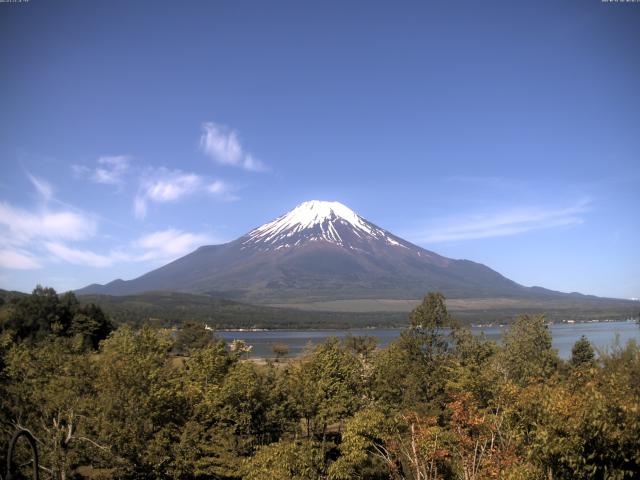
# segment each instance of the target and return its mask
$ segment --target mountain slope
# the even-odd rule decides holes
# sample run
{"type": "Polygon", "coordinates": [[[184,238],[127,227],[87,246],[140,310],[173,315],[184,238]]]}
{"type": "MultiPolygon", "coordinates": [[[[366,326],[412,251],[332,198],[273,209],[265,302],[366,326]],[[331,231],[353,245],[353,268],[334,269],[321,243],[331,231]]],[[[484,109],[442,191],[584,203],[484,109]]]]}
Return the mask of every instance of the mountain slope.
{"type": "Polygon", "coordinates": [[[419,298],[427,291],[439,291],[451,298],[485,297],[528,298],[554,297],[562,294],[539,288],[528,288],[515,283],[486,266],[467,260],[453,260],[424,249],[398,237],[368,221],[338,202],[309,201],[302,204],[278,218],[227,244],[201,247],[192,253],[130,281],[117,280],[105,285],[91,285],[80,290],[80,294],[130,295],[148,291],[178,291],[262,303],[315,301],[361,298],[389,298],[406,299],[419,298]]]}

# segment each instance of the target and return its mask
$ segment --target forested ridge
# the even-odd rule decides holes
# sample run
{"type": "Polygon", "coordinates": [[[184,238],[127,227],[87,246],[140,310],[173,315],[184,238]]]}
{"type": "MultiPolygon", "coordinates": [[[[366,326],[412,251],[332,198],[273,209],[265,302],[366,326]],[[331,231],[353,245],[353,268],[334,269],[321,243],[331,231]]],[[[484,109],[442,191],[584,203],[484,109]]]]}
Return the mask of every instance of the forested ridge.
{"type": "MultiPolygon", "coordinates": [[[[521,315],[510,327],[501,346],[481,336],[475,336],[448,314],[442,295],[430,293],[410,315],[402,335],[383,350],[369,337],[349,337],[343,342],[332,338],[298,359],[261,363],[247,360],[240,342],[230,347],[195,322],[185,323],[177,332],[151,325],[115,327],[98,305],[80,304],[73,294],[57,295],[53,290],[38,287],[32,295],[8,298],[0,308],[0,440],[4,447],[17,428],[28,429],[38,441],[42,478],[203,479],[431,479],[631,479],[640,476],[640,349],[634,341],[597,354],[585,337],[575,344],[570,361],[561,360],[551,346],[551,337],[542,316],[521,315]]],[[[29,456],[23,444],[16,458],[24,464],[29,456]]]]}
{"type": "MultiPolygon", "coordinates": [[[[372,311],[341,311],[328,306],[321,310],[305,310],[303,305],[292,304],[287,307],[249,304],[211,296],[167,291],[151,291],[140,294],[123,296],[97,295],[77,295],[77,300],[82,304],[93,304],[99,306],[115,325],[128,324],[138,328],[145,324],[152,324],[158,327],[176,327],[190,321],[204,323],[217,329],[249,328],[268,329],[328,329],[404,327],[409,312],[376,310],[376,306],[369,304],[372,311]]],[[[520,314],[525,313],[532,315],[544,314],[546,319],[553,322],[561,322],[570,319],[576,321],[609,320],[624,320],[638,316],[638,303],[594,297],[581,297],[578,301],[552,300],[524,303],[507,299],[491,299],[487,305],[486,299],[453,299],[448,307],[459,322],[466,324],[509,324],[520,314]]],[[[15,300],[28,294],[0,289],[0,302],[15,300]]]]}

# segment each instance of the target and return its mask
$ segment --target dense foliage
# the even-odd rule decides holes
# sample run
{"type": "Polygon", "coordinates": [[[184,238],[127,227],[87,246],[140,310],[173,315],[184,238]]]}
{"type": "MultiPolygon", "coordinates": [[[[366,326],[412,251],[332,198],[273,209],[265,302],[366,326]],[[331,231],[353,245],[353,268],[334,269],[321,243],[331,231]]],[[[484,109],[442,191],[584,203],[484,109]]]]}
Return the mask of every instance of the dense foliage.
{"type": "Polygon", "coordinates": [[[633,342],[596,355],[585,337],[575,344],[570,362],[559,359],[551,346],[551,336],[541,316],[520,316],[511,326],[501,347],[454,324],[440,295],[431,293],[411,315],[411,325],[386,349],[378,349],[370,338],[349,337],[343,342],[333,338],[309,351],[304,357],[275,363],[247,361],[241,348],[231,349],[196,322],[186,324],[177,332],[150,326],[135,329],[124,325],[109,334],[110,324],[98,307],[80,306],[71,295],[57,296],[52,290],[39,288],[27,299],[11,300],[0,308],[0,427],[3,446],[16,428],[28,428],[38,440],[43,478],[204,479],[415,479],[631,479],[640,476],[640,348],[633,342]]]}

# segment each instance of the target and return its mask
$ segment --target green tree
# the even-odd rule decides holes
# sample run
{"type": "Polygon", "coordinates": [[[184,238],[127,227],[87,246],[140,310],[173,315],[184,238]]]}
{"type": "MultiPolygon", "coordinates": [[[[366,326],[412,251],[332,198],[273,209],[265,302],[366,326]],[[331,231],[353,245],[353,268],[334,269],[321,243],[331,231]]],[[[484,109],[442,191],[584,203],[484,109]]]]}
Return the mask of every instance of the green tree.
{"type": "Polygon", "coordinates": [[[330,338],[325,343],[318,345],[310,356],[302,360],[296,375],[298,380],[294,384],[298,407],[299,411],[306,422],[307,434],[325,435],[329,425],[347,418],[357,410],[363,397],[362,384],[362,374],[359,363],[352,353],[345,350],[337,338],[330,338]]]}
{"type": "Polygon", "coordinates": [[[500,388],[500,371],[496,368],[498,347],[494,342],[487,339],[484,334],[474,335],[468,328],[460,327],[454,327],[451,334],[453,347],[454,347],[451,370],[447,387],[450,395],[454,396],[466,392],[472,394],[474,399],[482,406],[488,406],[497,394],[500,388]]]}
{"type": "Polygon", "coordinates": [[[177,330],[174,348],[175,351],[181,354],[187,354],[191,351],[203,348],[214,342],[215,339],[212,331],[208,330],[204,324],[191,321],[187,321],[177,330]]]}
{"type": "Polygon", "coordinates": [[[3,322],[2,329],[11,331],[15,338],[21,340],[25,339],[38,340],[51,333],[64,333],[70,322],[70,318],[64,315],[60,317],[61,311],[58,296],[54,289],[38,285],[29,296],[13,298],[5,307],[6,311],[2,318],[3,322]]]}
{"type": "Polygon", "coordinates": [[[420,342],[414,331],[403,331],[400,336],[374,357],[372,378],[371,394],[375,401],[389,408],[413,408],[418,405],[425,403],[432,397],[432,385],[429,381],[434,365],[424,354],[420,342]]]}
{"type": "Polygon", "coordinates": [[[167,356],[172,344],[170,337],[164,333],[144,326],[139,332],[125,326],[115,331],[101,346],[97,377],[94,384],[96,390],[95,411],[95,431],[103,445],[107,445],[112,455],[112,462],[109,466],[116,467],[119,476],[147,476],[162,478],[171,459],[157,453],[159,446],[169,444],[176,438],[188,412],[180,382],[182,378],[179,371],[169,365],[167,356]]]}
{"type": "Polygon", "coordinates": [[[591,381],[582,383],[579,388],[553,381],[527,387],[519,399],[519,425],[526,434],[523,439],[529,456],[549,478],[589,479],[596,478],[635,479],[640,471],[640,454],[637,447],[640,434],[640,404],[637,390],[626,383],[635,376],[630,367],[639,367],[635,360],[630,366],[617,365],[610,371],[606,368],[596,373],[591,381]]]}
{"type": "Polygon", "coordinates": [[[531,382],[547,379],[553,374],[559,362],[557,353],[552,347],[552,338],[548,328],[545,324],[544,316],[540,315],[536,316],[520,315],[504,335],[504,346],[502,352],[502,367],[509,379],[521,386],[525,386],[531,382]]]}
{"type": "Polygon", "coordinates": [[[53,478],[62,480],[70,476],[75,466],[93,456],[99,455],[102,448],[95,440],[91,432],[90,410],[95,397],[93,387],[95,379],[95,368],[88,355],[76,352],[69,339],[52,337],[35,345],[24,342],[13,346],[7,354],[6,379],[6,397],[2,397],[5,416],[4,434],[8,437],[16,428],[27,428],[37,439],[41,463],[53,478]]]}
{"type": "Polygon", "coordinates": [[[212,346],[194,355],[187,364],[188,368],[187,382],[185,389],[189,392],[196,391],[197,395],[187,394],[193,406],[193,414],[185,426],[176,449],[176,465],[180,472],[190,472],[197,476],[220,478],[240,478],[243,460],[249,458],[259,446],[278,441],[286,430],[293,429],[298,420],[294,403],[290,395],[291,380],[287,378],[286,370],[282,373],[271,365],[259,366],[251,362],[239,361],[237,355],[227,353],[224,349],[215,351],[212,346]],[[223,352],[229,357],[226,361],[223,352]]]}
{"type": "Polygon", "coordinates": [[[368,408],[359,412],[346,422],[345,429],[340,447],[341,455],[330,467],[329,476],[332,480],[346,480],[356,478],[387,478],[395,480],[409,479],[436,480],[453,477],[447,463],[450,453],[447,449],[450,435],[439,425],[434,417],[420,415],[413,412],[404,412],[391,415],[377,408],[368,408]]]}
{"type": "Polygon", "coordinates": [[[196,404],[209,395],[211,391],[217,392],[220,388],[224,379],[230,370],[239,360],[237,355],[232,354],[226,349],[224,341],[219,340],[214,343],[211,343],[202,348],[194,350],[185,365],[186,375],[186,383],[185,390],[195,399],[191,402],[196,404]]]}
{"type": "Polygon", "coordinates": [[[270,394],[273,379],[269,377],[263,369],[250,362],[239,362],[230,369],[229,373],[225,378],[216,401],[215,416],[218,422],[231,430],[237,436],[247,440],[250,445],[271,443],[279,438],[282,432],[279,421],[268,413],[273,406],[273,399],[270,394]]]}
{"type": "Polygon", "coordinates": [[[243,477],[246,480],[270,480],[274,479],[307,480],[320,480],[326,478],[326,468],[324,450],[318,442],[307,440],[303,441],[283,441],[260,447],[254,456],[247,461],[244,468],[245,473],[243,477]]]}
{"type": "Polygon", "coordinates": [[[583,335],[578,341],[576,341],[572,348],[572,354],[570,362],[574,368],[587,368],[595,366],[595,352],[589,340],[583,335]]]}
{"type": "Polygon", "coordinates": [[[101,308],[95,304],[91,303],[77,307],[73,316],[69,333],[74,336],[78,336],[85,345],[90,348],[96,350],[102,340],[106,339],[113,329],[113,326],[110,320],[105,314],[101,308]]]}
{"type": "Polygon", "coordinates": [[[354,353],[364,358],[370,358],[377,347],[377,338],[373,336],[355,336],[348,334],[344,340],[345,347],[354,353]]]}
{"type": "Polygon", "coordinates": [[[410,319],[412,327],[418,327],[426,329],[432,329],[441,328],[449,325],[451,318],[446,307],[445,298],[441,293],[435,292],[429,292],[424,298],[422,302],[410,314],[410,319]]]}
{"type": "Polygon", "coordinates": [[[6,305],[0,309],[0,330],[11,332],[12,336],[17,340],[38,341],[53,333],[58,336],[73,336],[78,335],[82,343],[91,348],[97,348],[99,341],[107,337],[113,327],[101,308],[94,304],[81,305],[73,292],[68,292],[58,296],[54,289],[37,286],[29,296],[15,297],[6,305]]]}
{"type": "MultiPolygon", "coordinates": [[[[395,419],[379,408],[369,407],[358,412],[346,421],[340,448],[340,457],[330,466],[329,477],[333,480],[347,480],[357,478],[367,478],[361,474],[367,467],[378,463],[378,473],[392,474],[381,478],[393,478],[393,472],[399,468],[400,463],[388,449],[387,442],[398,433],[395,419]]],[[[370,477],[375,478],[375,473],[370,477]]]]}
{"type": "Polygon", "coordinates": [[[409,315],[411,327],[406,330],[385,349],[376,355],[372,377],[372,396],[379,402],[392,408],[417,408],[429,410],[433,406],[440,408],[444,401],[443,397],[451,363],[448,340],[444,334],[443,327],[451,325],[453,321],[447,310],[444,297],[439,293],[429,292],[422,301],[409,315]]]}

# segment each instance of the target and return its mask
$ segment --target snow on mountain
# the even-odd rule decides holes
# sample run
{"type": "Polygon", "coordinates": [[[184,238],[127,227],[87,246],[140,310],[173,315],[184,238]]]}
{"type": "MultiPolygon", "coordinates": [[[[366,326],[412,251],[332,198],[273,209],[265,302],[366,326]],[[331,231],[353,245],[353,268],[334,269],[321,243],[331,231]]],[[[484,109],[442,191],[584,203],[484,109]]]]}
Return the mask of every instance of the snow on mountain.
{"type": "Polygon", "coordinates": [[[242,242],[245,247],[249,245],[257,246],[264,251],[299,246],[305,242],[320,241],[326,242],[355,249],[352,241],[354,237],[361,240],[372,239],[381,240],[390,245],[408,248],[386,231],[368,222],[342,203],[313,200],[303,203],[273,221],[256,228],[247,234],[246,239],[242,242]]]}
{"type": "Polygon", "coordinates": [[[547,294],[519,285],[487,267],[470,261],[449,259],[404,240],[370,222],[341,203],[314,200],[303,203],[281,216],[226,244],[203,246],[183,257],[132,280],[115,281],[105,285],[92,285],[78,292],[123,295],[152,291],[174,291],[204,294],[259,303],[283,303],[315,299],[358,299],[367,298],[416,299],[428,291],[439,291],[452,298],[469,297],[509,297],[547,294]]]}

